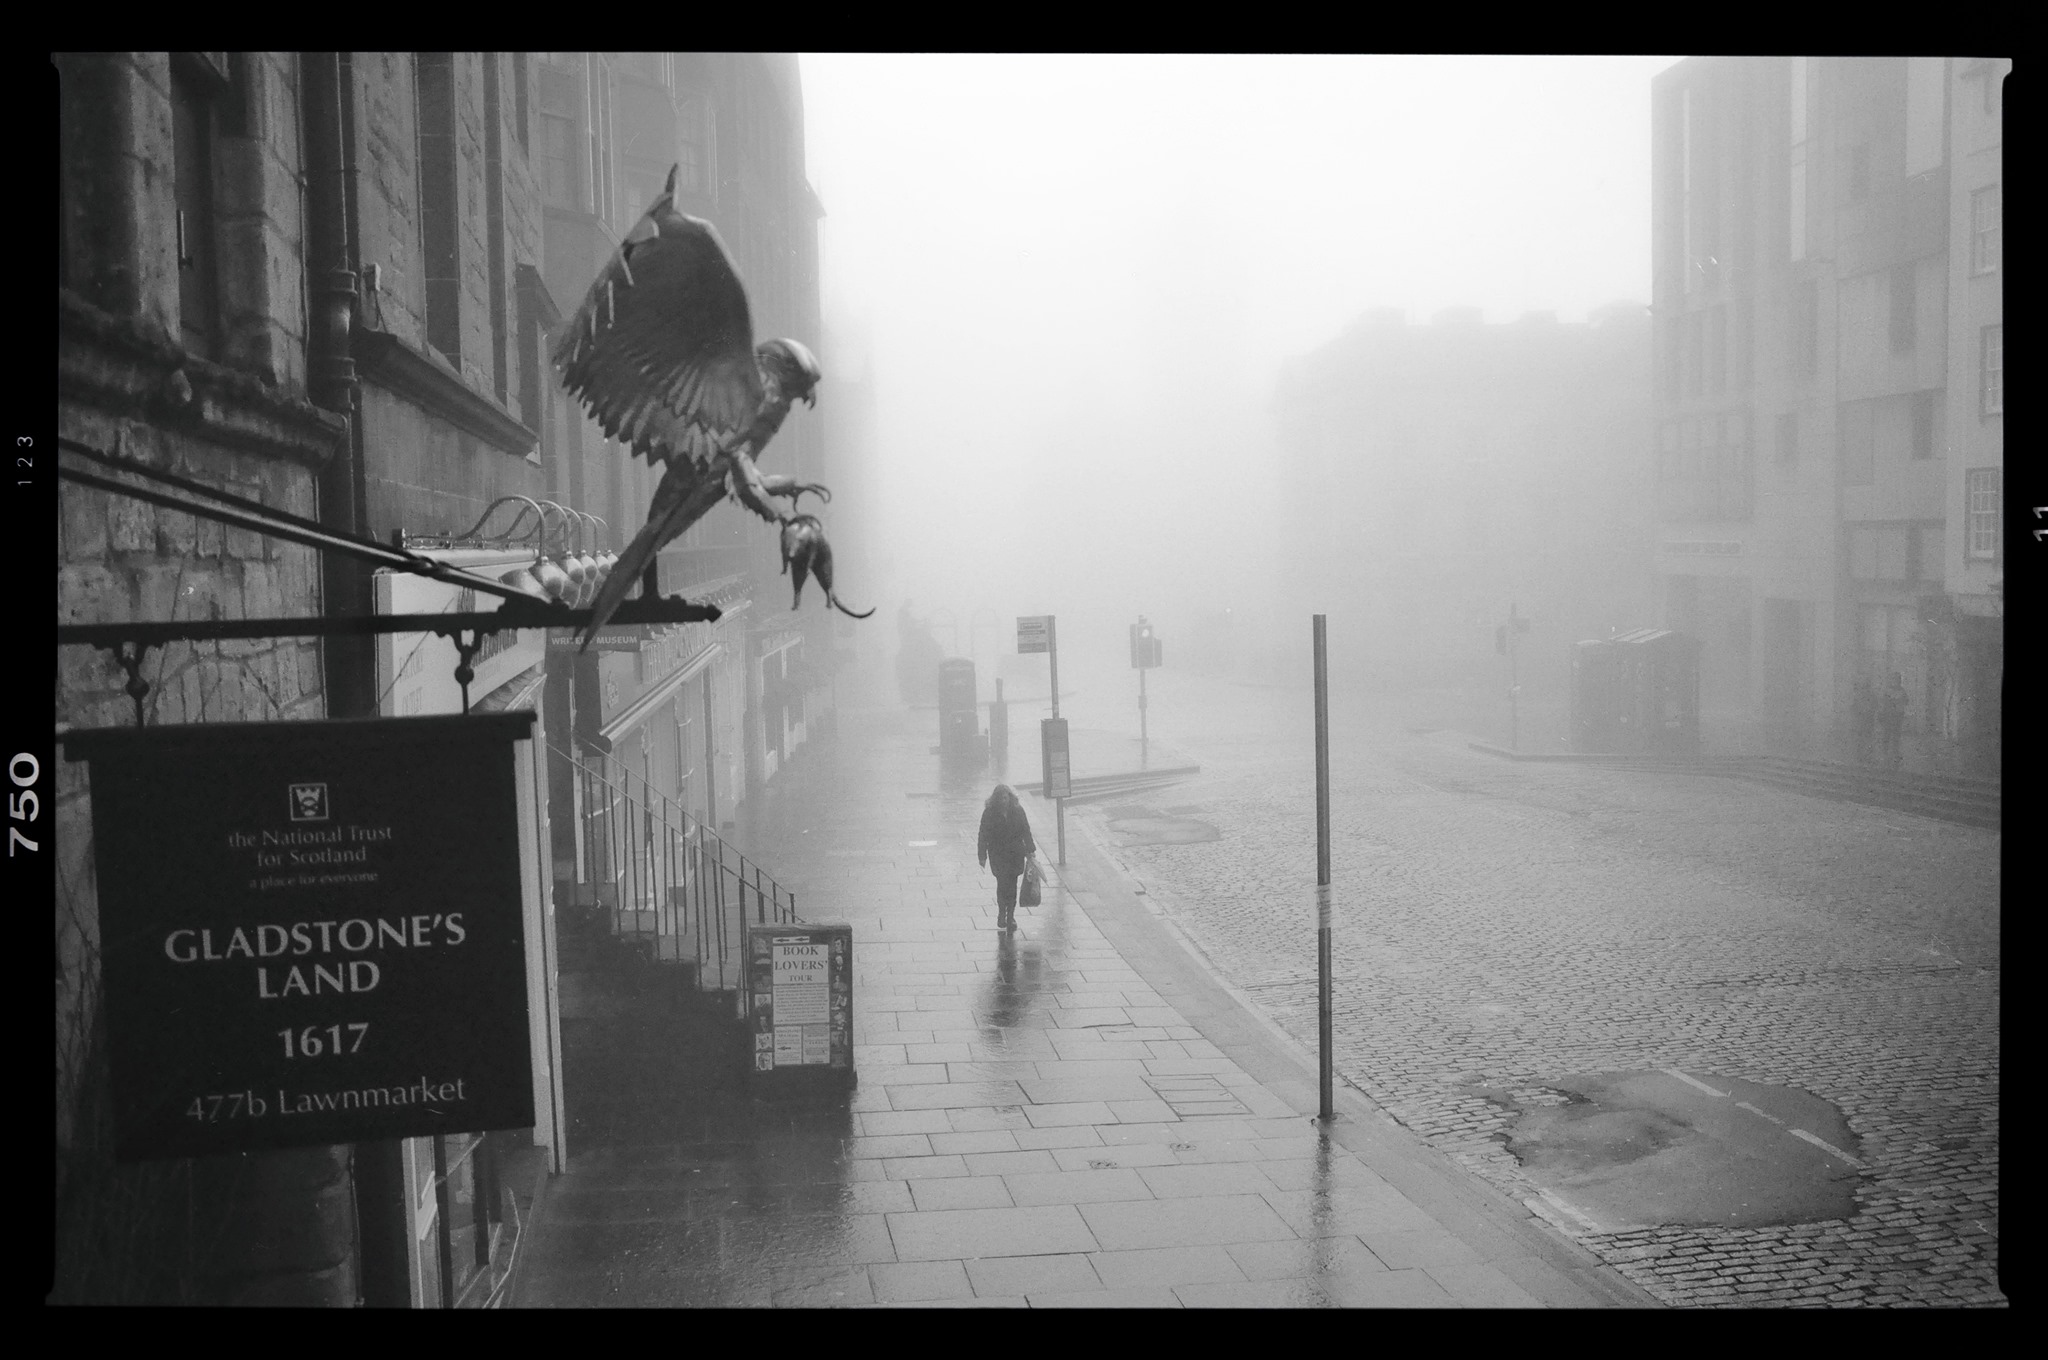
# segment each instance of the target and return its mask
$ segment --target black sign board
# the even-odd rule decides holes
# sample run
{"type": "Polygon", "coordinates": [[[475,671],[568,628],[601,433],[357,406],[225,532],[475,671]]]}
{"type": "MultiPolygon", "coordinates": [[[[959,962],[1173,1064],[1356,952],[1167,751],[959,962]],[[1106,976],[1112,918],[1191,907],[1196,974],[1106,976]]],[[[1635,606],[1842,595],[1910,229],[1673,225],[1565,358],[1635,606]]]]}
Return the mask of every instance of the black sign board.
{"type": "Polygon", "coordinates": [[[66,757],[89,761],[106,1005],[120,1161],[533,1126],[534,1117],[524,957],[517,791],[513,742],[530,736],[531,711],[489,715],[101,730],[65,735],[66,757]]]}
{"type": "Polygon", "coordinates": [[[753,1043],[753,1072],[821,1075],[850,1082],[853,1078],[852,1041],[852,936],[850,924],[793,922],[748,925],[746,1006],[753,1043]]]}

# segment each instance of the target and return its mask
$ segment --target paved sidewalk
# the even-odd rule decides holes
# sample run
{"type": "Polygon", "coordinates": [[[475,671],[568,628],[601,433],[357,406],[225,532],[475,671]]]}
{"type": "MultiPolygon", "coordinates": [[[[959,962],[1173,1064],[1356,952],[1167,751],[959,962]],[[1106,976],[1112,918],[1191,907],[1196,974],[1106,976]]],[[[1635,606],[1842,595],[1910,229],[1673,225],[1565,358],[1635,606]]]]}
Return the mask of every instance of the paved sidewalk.
{"type": "MultiPolygon", "coordinates": [[[[993,881],[974,862],[975,829],[990,779],[941,789],[927,714],[845,709],[839,738],[805,754],[811,763],[749,838],[810,919],[854,925],[857,1089],[848,1098],[797,1105],[749,1099],[725,1062],[692,1061],[648,1009],[570,1044],[571,1168],[550,1186],[524,1252],[513,1302],[523,1306],[887,1305],[1178,1306],[1648,1306],[1652,1300],[1527,1212],[1472,1181],[1349,1092],[1330,1131],[1315,1123],[1314,1066],[1226,989],[1144,905],[1142,893],[1069,820],[1068,863],[1012,936],[994,931],[993,881]]],[[[1055,845],[1052,807],[1026,800],[1047,863],[1055,845]]]]}

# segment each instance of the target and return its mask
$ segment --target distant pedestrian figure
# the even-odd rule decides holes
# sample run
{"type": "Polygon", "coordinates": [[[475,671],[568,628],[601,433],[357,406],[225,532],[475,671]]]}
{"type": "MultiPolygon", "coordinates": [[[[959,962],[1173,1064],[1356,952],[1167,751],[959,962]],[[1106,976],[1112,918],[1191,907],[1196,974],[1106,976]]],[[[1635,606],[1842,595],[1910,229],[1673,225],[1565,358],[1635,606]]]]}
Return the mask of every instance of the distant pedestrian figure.
{"type": "Polygon", "coordinates": [[[1853,753],[1857,763],[1869,763],[1873,758],[1873,745],[1877,712],[1876,694],[1868,678],[1859,678],[1854,685],[1851,708],[1853,753]]]}
{"type": "Polygon", "coordinates": [[[1908,702],[1908,695],[1900,672],[1893,671],[1878,700],[1877,717],[1881,743],[1880,762],[1886,769],[1897,769],[1901,763],[1901,738],[1908,702]]]}
{"type": "Polygon", "coordinates": [[[1036,846],[1025,812],[1009,785],[997,785],[986,802],[979,829],[978,861],[996,876],[999,930],[1014,930],[1018,880],[1024,871],[1026,861],[1035,854],[1036,846]]]}

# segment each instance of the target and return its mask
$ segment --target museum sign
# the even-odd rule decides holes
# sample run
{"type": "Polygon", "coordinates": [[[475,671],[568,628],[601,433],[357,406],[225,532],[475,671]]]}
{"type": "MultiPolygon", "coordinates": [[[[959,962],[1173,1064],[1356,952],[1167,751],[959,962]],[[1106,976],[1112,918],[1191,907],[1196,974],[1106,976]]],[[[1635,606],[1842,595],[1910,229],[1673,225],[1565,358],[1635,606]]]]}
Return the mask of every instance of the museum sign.
{"type": "Polygon", "coordinates": [[[533,1126],[535,1117],[527,1007],[514,742],[531,737],[534,713],[117,729],[67,733],[66,757],[89,762],[118,1160],[143,1160],[533,1126]]]}

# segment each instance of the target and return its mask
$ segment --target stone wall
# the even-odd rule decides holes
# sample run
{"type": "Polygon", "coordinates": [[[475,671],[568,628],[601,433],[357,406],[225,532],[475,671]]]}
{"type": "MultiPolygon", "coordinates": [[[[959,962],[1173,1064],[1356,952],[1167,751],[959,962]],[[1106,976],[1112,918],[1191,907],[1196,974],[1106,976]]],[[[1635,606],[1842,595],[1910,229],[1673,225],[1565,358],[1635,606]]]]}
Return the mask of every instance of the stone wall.
{"type": "MultiPolygon", "coordinates": [[[[345,440],[345,421],[305,401],[304,217],[300,199],[297,60],[293,54],[234,54],[234,79],[215,104],[221,134],[214,143],[221,363],[181,348],[170,57],[167,53],[59,54],[65,276],[58,295],[58,425],[61,436],[306,517],[318,515],[316,475],[345,440]]],[[[258,1155],[116,1165],[101,1013],[91,800],[84,767],[60,759],[54,772],[57,1224],[53,1302],[353,1304],[355,1292],[348,1148],[316,1148],[258,1155]]],[[[65,483],[58,498],[58,620],[61,624],[318,615],[321,577],[313,550],[112,494],[65,483]]],[[[139,668],[146,724],[291,720],[325,715],[320,648],[313,639],[287,637],[152,648],[139,668]]],[[[134,724],[129,675],[105,651],[60,647],[53,709],[60,729],[134,724]]]]}

